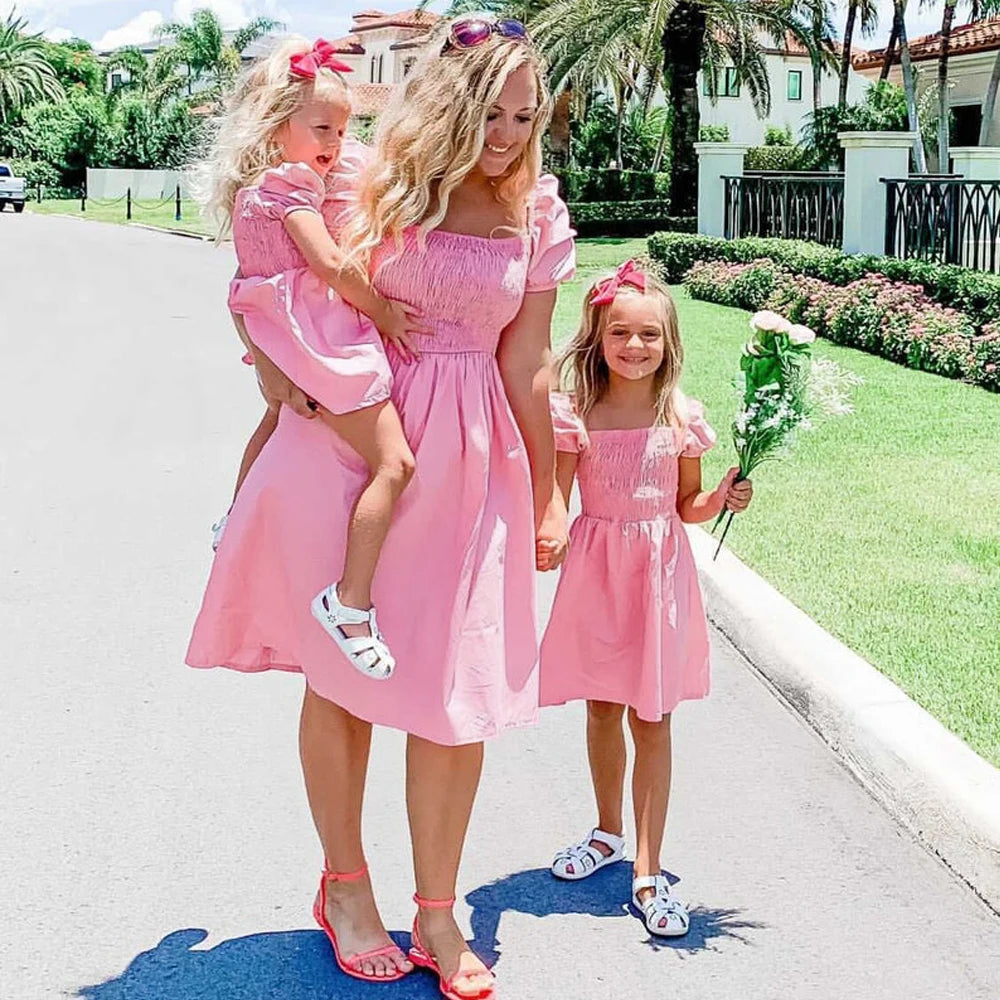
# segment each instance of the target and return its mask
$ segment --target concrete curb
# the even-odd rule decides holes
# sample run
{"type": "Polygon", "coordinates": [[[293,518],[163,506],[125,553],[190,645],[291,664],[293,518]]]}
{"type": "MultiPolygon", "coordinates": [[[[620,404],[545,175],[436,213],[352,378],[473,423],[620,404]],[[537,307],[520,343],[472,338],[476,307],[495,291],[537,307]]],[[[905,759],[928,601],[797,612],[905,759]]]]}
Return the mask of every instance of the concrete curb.
{"type": "Polygon", "coordinates": [[[794,707],[879,802],[973,888],[994,911],[1000,913],[1000,772],[973,751],[870,664],[834,638],[725,548],[715,563],[711,561],[717,544],[700,527],[688,529],[704,590],[709,617],[764,678],[794,707]]]}

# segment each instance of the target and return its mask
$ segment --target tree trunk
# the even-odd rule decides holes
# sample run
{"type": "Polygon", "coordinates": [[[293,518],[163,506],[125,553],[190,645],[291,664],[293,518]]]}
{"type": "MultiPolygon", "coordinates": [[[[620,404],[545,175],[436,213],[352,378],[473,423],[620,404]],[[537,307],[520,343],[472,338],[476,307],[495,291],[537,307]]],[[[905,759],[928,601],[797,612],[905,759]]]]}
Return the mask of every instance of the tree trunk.
{"type": "Polygon", "coordinates": [[[823,70],[822,61],[823,31],[822,8],[818,3],[813,6],[812,43],[815,47],[815,52],[811,55],[813,86],[813,111],[817,113],[822,105],[822,74],[823,70]]]}
{"type": "Polygon", "coordinates": [[[938,132],[938,152],[939,172],[948,174],[950,167],[949,151],[950,131],[949,96],[948,91],[948,67],[952,28],[957,0],[946,0],[942,19],[941,40],[941,53],[938,71],[938,109],[939,113],[938,132]]]}
{"type": "Polygon", "coordinates": [[[814,57],[812,61],[813,105],[814,112],[819,110],[822,105],[822,67],[819,59],[814,57]]]}
{"type": "Polygon", "coordinates": [[[849,4],[842,51],[838,99],[838,106],[842,108],[846,106],[849,77],[851,66],[851,56],[852,42],[858,10],[858,0],[849,0],[849,4]]]}
{"type": "Polygon", "coordinates": [[[899,38],[900,56],[907,109],[909,130],[915,134],[914,143],[914,159],[917,173],[926,173],[926,159],[918,120],[914,77],[904,19],[905,0],[894,0],[896,15],[899,22],[899,38]]]}
{"type": "Polygon", "coordinates": [[[652,168],[652,173],[659,173],[661,167],[668,135],[671,130],[671,113],[669,109],[665,109],[664,120],[656,151],[652,168]]]}
{"type": "Polygon", "coordinates": [[[664,77],[668,84],[668,96],[672,125],[673,153],[671,163],[671,210],[674,215],[696,215],[698,166],[694,145],[698,141],[700,120],[697,76],[701,63],[707,22],[704,7],[698,0],[677,0],[667,22],[661,42],[664,56],[664,77]]]}
{"type": "Polygon", "coordinates": [[[979,146],[988,146],[990,143],[993,119],[995,110],[998,91],[1000,87],[1000,51],[999,49],[994,63],[983,106],[982,117],[979,140],[979,146]]]}
{"type": "Polygon", "coordinates": [[[880,77],[880,82],[888,79],[898,43],[903,22],[903,8],[894,5],[894,12],[893,23],[889,40],[885,49],[880,77]]]}

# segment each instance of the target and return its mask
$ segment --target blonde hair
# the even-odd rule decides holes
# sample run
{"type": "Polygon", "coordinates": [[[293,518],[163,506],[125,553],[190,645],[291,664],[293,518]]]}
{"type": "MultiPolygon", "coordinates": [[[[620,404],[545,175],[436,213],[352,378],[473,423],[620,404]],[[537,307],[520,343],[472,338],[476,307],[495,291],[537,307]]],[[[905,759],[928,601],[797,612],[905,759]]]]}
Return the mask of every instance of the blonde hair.
{"type": "MultiPolygon", "coordinates": [[[[574,393],[577,412],[583,419],[606,394],[610,383],[610,372],[604,356],[603,339],[611,304],[594,305],[591,301],[598,287],[613,275],[607,275],[597,279],[586,293],[581,323],[573,339],[556,363],[556,371],[561,387],[574,393]]],[[[652,274],[645,271],[645,293],[629,285],[620,285],[617,295],[643,295],[655,297],[660,307],[660,320],[664,343],[664,357],[652,380],[656,424],[682,426],[688,419],[686,400],[679,388],[683,364],[683,350],[675,305],[667,287],[652,274]]]]}
{"type": "Polygon", "coordinates": [[[335,87],[349,101],[346,83],[340,74],[327,68],[320,69],[314,78],[297,77],[290,72],[290,57],[311,51],[312,43],[300,36],[291,36],[280,41],[264,56],[256,60],[240,74],[221,115],[208,157],[195,171],[194,190],[206,213],[218,226],[217,239],[221,240],[229,231],[237,192],[255,181],[263,171],[281,161],[282,149],[274,137],[277,130],[302,107],[311,96],[335,87]]]}
{"type": "Polygon", "coordinates": [[[441,223],[448,210],[450,195],[478,163],[484,147],[487,112],[496,104],[510,75],[525,65],[533,71],[539,106],[526,148],[496,183],[497,197],[515,213],[521,212],[541,173],[541,142],[552,109],[542,59],[529,42],[493,34],[485,43],[468,49],[446,48],[451,21],[437,25],[425,45],[425,50],[380,117],[376,127],[373,156],[359,183],[357,208],[343,230],[342,243],[348,254],[367,267],[373,250],[389,237],[401,250],[403,230],[419,225],[421,238],[441,223]]]}

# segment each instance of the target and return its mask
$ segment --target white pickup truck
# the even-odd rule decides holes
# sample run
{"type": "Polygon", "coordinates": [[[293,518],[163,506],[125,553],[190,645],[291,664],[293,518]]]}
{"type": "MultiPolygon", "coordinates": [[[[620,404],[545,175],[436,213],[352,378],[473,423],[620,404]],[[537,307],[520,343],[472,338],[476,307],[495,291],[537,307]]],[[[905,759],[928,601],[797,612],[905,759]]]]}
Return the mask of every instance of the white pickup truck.
{"type": "Polygon", "coordinates": [[[8,164],[0,162],[0,212],[9,202],[13,207],[15,212],[19,213],[23,211],[26,198],[25,179],[15,177],[11,168],[8,164]]]}

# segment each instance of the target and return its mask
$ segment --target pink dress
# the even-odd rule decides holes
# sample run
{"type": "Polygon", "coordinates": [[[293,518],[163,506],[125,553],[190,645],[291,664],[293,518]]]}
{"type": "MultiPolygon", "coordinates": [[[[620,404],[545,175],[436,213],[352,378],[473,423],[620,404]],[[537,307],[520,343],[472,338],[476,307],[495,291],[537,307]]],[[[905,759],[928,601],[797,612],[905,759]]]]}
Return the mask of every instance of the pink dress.
{"type": "Polygon", "coordinates": [[[392,679],[374,683],[352,667],[309,613],[311,597],[340,575],[348,514],[365,478],[364,465],[325,427],[282,408],[277,428],[241,487],[216,557],[187,656],[190,666],[303,671],[312,690],[364,720],[404,730],[445,746],[475,742],[537,719],[538,689],[532,492],[526,451],[502,386],[495,353],[501,333],[519,312],[526,291],[549,290],[573,275],[574,236],[554,178],[542,177],[535,192],[529,235],[493,240],[432,230],[422,253],[412,232],[406,234],[402,255],[390,244],[376,252],[375,284],[382,293],[420,307],[436,332],[422,342],[423,359],[407,366],[393,353],[393,397],[418,464],[415,477],[401,498],[379,562],[373,591],[381,628],[398,662],[392,679]]]}
{"type": "Polygon", "coordinates": [[[556,705],[583,698],[632,706],[641,720],[657,722],[682,700],[702,698],[709,692],[709,649],[707,625],[692,551],[676,508],[679,456],[700,457],[716,441],[697,401],[689,400],[690,418],[684,431],[662,426],[624,430],[586,430],[567,394],[552,394],[557,451],[579,452],[577,474],[583,510],[570,529],[570,544],[541,651],[540,688],[542,705],[556,705]]]}
{"type": "Polygon", "coordinates": [[[306,260],[286,230],[284,220],[291,212],[304,211],[322,214],[327,192],[321,177],[303,163],[285,163],[264,173],[256,185],[239,190],[233,214],[233,239],[242,277],[230,282],[229,308],[243,316],[250,338],[295,384],[333,413],[340,414],[370,406],[390,398],[391,372],[378,332],[370,320],[347,303],[307,266],[306,260]]]}

